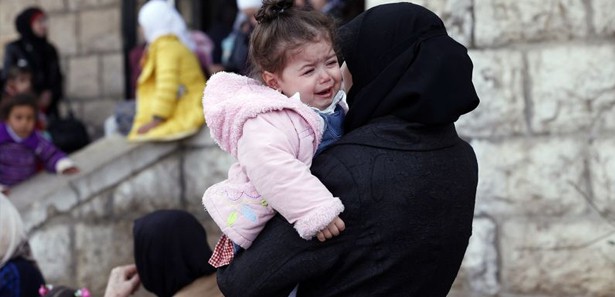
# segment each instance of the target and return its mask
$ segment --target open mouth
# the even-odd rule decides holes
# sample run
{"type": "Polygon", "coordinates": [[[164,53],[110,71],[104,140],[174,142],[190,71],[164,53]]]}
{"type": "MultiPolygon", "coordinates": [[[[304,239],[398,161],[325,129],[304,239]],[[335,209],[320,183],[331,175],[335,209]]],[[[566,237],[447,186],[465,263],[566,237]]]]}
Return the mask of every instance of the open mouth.
{"type": "Polygon", "coordinates": [[[328,88],[320,92],[314,93],[319,96],[330,97],[332,94],[332,88],[328,88]]]}

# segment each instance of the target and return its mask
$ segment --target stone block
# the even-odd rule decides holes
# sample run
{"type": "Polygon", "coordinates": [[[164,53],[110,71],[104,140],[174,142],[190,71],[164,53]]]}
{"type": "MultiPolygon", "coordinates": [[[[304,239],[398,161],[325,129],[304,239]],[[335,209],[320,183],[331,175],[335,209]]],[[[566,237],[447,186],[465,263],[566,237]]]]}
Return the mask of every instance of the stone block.
{"type": "Polygon", "coordinates": [[[78,223],[75,227],[75,246],[77,267],[76,274],[76,283],[80,286],[84,286],[88,287],[95,297],[103,295],[109,273],[113,267],[130,263],[134,263],[132,237],[132,222],[119,221],[114,223],[112,222],[102,225],[99,224],[93,225],[78,223]]]}
{"type": "Polygon", "coordinates": [[[80,33],[79,37],[80,41],[81,49],[84,53],[89,53],[103,51],[121,51],[121,30],[120,9],[116,7],[112,7],[114,8],[90,10],[81,12],[79,17],[80,29],[80,33]]]}
{"type": "Polygon", "coordinates": [[[75,10],[90,9],[102,7],[107,7],[115,4],[119,6],[119,4],[120,0],[70,0],[72,1],[68,1],[69,7],[71,10],[75,10]]]}
{"type": "Polygon", "coordinates": [[[184,176],[186,184],[186,197],[191,198],[188,204],[193,204],[202,210],[201,198],[206,189],[210,186],[227,178],[228,169],[235,160],[227,153],[216,147],[212,147],[204,150],[197,150],[189,151],[185,154],[184,165],[184,176]]]}
{"type": "Polygon", "coordinates": [[[413,1],[379,0],[367,0],[365,4],[366,9],[374,6],[388,3],[405,2],[411,2],[423,6],[437,14],[443,21],[447,29],[449,35],[458,42],[467,47],[471,46],[473,20],[472,7],[472,0],[421,0],[413,1]]]}
{"type": "MultiPolygon", "coordinates": [[[[26,8],[33,5],[37,5],[39,1],[33,0],[25,0],[23,1],[0,1],[0,24],[2,24],[0,27],[0,35],[11,34],[17,34],[14,24],[16,17],[26,8]]],[[[3,48],[4,42],[1,47],[3,48]]],[[[0,57],[4,57],[1,54],[0,57]]]]}
{"type": "Polygon", "coordinates": [[[496,223],[492,219],[485,217],[476,217],[473,222],[473,230],[471,238],[462,263],[460,276],[461,274],[465,282],[474,296],[479,295],[493,295],[499,292],[500,286],[498,277],[499,273],[499,257],[497,249],[497,244],[498,240],[496,223]]]}
{"type": "Polygon", "coordinates": [[[182,144],[187,147],[192,148],[214,147],[218,147],[218,146],[213,139],[210,134],[209,128],[204,124],[200,131],[195,135],[182,141],[182,144]]]}
{"type": "Polygon", "coordinates": [[[37,261],[42,273],[49,284],[71,284],[74,272],[73,244],[72,231],[70,225],[63,224],[61,225],[53,225],[49,224],[43,228],[37,230],[30,235],[30,243],[33,255],[37,261]]]}
{"type": "Polygon", "coordinates": [[[475,20],[474,29],[475,44],[480,47],[492,47],[512,43],[529,41],[564,40],[587,37],[589,33],[589,28],[587,20],[587,12],[583,0],[562,0],[546,1],[524,0],[513,1],[505,0],[475,0],[474,5],[474,16],[475,20]]]}
{"type": "Polygon", "coordinates": [[[56,46],[59,56],[73,55],[78,52],[78,48],[76,36],[77,36],[77,19],[75,14],[65,13],[61,14],[55,14],[49,18],[49,41],[56,46]]]}
{"type": "Polygon", "coordinates": [[[593,197],[591,197],[592,202],[598,212],[606,219],[615,225],[615,138],[611,137],[609,138],[599,139],[592,143],[590,155],[590,174],[593,197]]]}
{"type": "Polygon", "coordinates": [[[596,32],[600,35],[608,35],[612,36],[615,31],[615,9],[613,1],[609,0],[593,0],[590,1],[593,14],[593,25],[596,32]]]}
{"type": "MultiPolygon", "coordinates": [[[[49,13],[58,12],[62,12],[66,9],[65,0],[46,0],[44,1],[40,1],[39,4],[42,9],[49,13]]],[[[51,15],[50,19],[56,18],[55,17],[55,15],[51,15]]]]}
{"type": "Polygon", "coordinates": [[[534,215],[543,217],[582,214],[588,207],[586,200],[580,194],[588,192],[585,174],[586,145],[583,141],[573,138],[537,138],[514,139],[498,141],[476,140],[471,142],[478,158],[479,170],[479,180],[477,192],[476,213],[484,213],[492,216],[501,215],[534,215]]]}
{"type": "Polygon", "coordinates": [[[613,296],[615,289],[615,227],[605,221],[579,217],[572,219],[546,220],[523,218],[508,221],[504,224],[501,232],[502,268],[501,277],[509,292],[517,293],[521,296],[543,294],[549,296],[587,296],[602,297],[613,296]]]}
{"type": "Polygon", "coordinates": [[[90,197],[110,188],[115,187],[120,183],[151,164],[167,155],[177,147],[176,143],[136,144],[127,142],[124,137],[118,135],[104,138],[90,145],[85,149],[78,152],[71,157],[79,164],[83,164],[81,169],[80,178],[72,181],[71,185],[79,195],[79,199],[90,197]]]}
{"type": "Polygon", "coordinates": [[[171,155],[153,166],[138,173],[138,174],[119,185],[114,194],[114,213],[121,215],[124,213],[147,213],[158,209],[171,208],[181,208],[181,187],[179,173],[179,160],[177,155],[171,155]]]}
{"type": "Polygon", "coordinates": [[[123,56],[121,52],[105,55],[102,56],[102,71],[103,95],[120,99],[124,99],[124,71],[123,56]]]}
{"type": "Polygon", "coordinates": [[[114,114],[115,107],[117,102],[112,99],[102,99],[98,100],[90,100],[81,102],[82,107],[81,112],[79,116],[87,125],[94,126],[99,126],[110,116],[114,114]]]}
{"type": "Polygon", "coordinates": [[[507,136],[525,134],[527,129],[524,111],[525,107],[523,87],[523,59],[520,52],[508,50],[491,51],[470,51],[470,55],[474,65],[473,76],[473,82],[478,95],[481,101],[478,107],[473,111],[460,117],[456,124],[458,130],[461,135],[472,137],[507,136]]]}
{"type": "MultiPolygon", "coordinates": [[[[410,2],[423,6],[437,14],[443,21],[449,35],[458,42],[469,48],[472,42],[473,18],[473,7],[472,0],[421,0],[410,2]]],[[[391,1],[395,3],[399,1],[391,1]]]]}
{"type": "Polygon", "coordinates": [[[67,76],[68,78],[67,82],[68,88],[67,96],[79,100],[99,96],[100,92],[99,64],[99,60],[97,56],[86,56],[84,57],[73,57],[69,59],[69,64],[67,76]]]}
{"type": "Polygon", "coordinates": [[[553,48],[536,49],[528,53],[529,74],[532,85],[530,93],[532,104],[531,129],[538,133],[566,133],[579,132],[584,133],[590,138],[603,131],[615,129],[615,86],[613,78],[615,77],[615,46],[611,44],[599,45],[560,46],[553,48]]]}

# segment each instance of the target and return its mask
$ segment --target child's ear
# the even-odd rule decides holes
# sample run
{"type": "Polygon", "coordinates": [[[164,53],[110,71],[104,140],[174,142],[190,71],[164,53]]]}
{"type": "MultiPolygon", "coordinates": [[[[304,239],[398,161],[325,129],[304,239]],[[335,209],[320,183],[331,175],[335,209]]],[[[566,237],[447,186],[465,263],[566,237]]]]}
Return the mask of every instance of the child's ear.
{"type": "Polygon", "coordinates": [[[263,82],[268,86],[274,89],[279,89],[279,85],[276,77],[275,74],[272,73],[267,71],[264,71],[262,75],[263,82]]]}

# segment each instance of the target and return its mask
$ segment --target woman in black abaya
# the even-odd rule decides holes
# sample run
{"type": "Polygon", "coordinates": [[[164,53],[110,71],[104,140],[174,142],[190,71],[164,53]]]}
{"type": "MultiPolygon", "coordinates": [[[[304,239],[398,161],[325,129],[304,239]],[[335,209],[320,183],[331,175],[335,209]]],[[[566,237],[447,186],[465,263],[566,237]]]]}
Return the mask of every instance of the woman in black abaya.
{"type": "Polygon", "coordinates": [[[350,108],[345,121],[346,135],[313,160],[312,171],[345,204],[345,210],[340,216],[346,223],[346,229],[339,236],[325,242],[303,240],[296,235],[292,226],[279,216],[272,219],[250,248],[239,253],[229,266],[219,269],[217,282],[225,296],[287,296],[298,282],[297,296],[388,296],[432,297],[446,296],[458,272],[471,234],[478,173],[477,161],[473,149],[457,135],[454,123],[460,116],[473,110],[480,103],[472,83],[472,63],[465,48],[448,36],[441,20],[432,12],[420,6],[408,3],[396,3],[377,6],[366,11],[340,29],[345,83],[350,108]]]}

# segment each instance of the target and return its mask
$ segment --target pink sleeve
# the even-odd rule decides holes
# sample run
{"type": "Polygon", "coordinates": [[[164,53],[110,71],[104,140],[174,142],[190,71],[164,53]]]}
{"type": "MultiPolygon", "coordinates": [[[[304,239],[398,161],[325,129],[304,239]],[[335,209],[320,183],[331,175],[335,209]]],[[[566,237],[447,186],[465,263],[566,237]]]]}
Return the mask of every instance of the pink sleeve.
{"type": "Polygon", "coordinates": [[[323,229],[337,216],[343,211],[343,206],[340,200],[332,195],[318,179],[312,175],[309,168],[313,151],[313,144],[314,134],[306,131],[307,127],[298,127],[290,119],[286,111],[278,111],[259,115],[255,118],[248,120],[243,127],[243,135],[238,142],[238,161],[243,167],[247,175],[257,190],[273,209],[277,211],[287,219],[295,228],[301,237],[305,239],[310,239],[319,231],[323,229]],[[305,163],[298,159],[299,150],[309,146],[310,158],[305,163]],[[296,129],[301,129],[309,133],[298,133],[296,129]]]}

